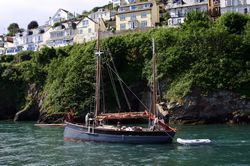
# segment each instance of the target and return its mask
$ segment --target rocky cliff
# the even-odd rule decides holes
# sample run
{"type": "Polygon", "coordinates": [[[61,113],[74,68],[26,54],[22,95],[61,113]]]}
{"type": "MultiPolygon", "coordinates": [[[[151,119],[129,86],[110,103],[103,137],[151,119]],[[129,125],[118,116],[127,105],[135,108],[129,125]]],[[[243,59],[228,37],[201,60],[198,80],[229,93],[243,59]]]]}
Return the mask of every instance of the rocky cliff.
{"type": "Polygon", "coordinates": [[[250,123],[250,100],[242,98],[238,95],[232,92],[228,91],[222,91],[211,93],[208,95],[201,95],[200,91],[196,89],[192,91],[190,95],[185,97],[178,102],[175,102],[168,104],[168,109],[171,115],[171,120],[173,123],[186,124],[201,124],[222,123],[250,123]]]}

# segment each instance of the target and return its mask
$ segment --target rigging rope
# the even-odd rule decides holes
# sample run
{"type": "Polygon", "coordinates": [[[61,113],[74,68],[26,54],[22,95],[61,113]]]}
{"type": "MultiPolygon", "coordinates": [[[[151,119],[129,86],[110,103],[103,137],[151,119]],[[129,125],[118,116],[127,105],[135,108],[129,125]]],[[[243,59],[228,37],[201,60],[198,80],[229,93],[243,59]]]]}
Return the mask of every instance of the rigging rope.
{"type": "Polygon", "coordinates": [[[111,67],[107,62],[106,64],[108,67],[118,78],[126,87],[136,98],[142,105],[147,111],[149,110],[147,106],[138,98],[140,97],[137,97],[137,96],[128,86],[120,77],[111,67]]]}
{"type": "Polygon", "coordinates": [[[108,73],[111,81],[111,85],[112,85],[116,100],[116,101],[118,105],[119,111],[120,113],[121,107],[118,95],[115,83],[114,84],[114,79],[112,74],[109,68],[106,69],[108,69],[108,73]]]}
{"type": "Polygon", "coordinates": [[[120,77],[117,71],[115,64],[111,55],[112,54],[109,54],[112,62],[113,68],[114,66],[114,71],[116,72],[119,77],[118,78],[119,83],[121,88],[126,101],[128,107],[131,113],[131,106],[129,102],[128,98],[126,94],[123,86],[121,82],[121,79],[119,79],[120,77]]]}

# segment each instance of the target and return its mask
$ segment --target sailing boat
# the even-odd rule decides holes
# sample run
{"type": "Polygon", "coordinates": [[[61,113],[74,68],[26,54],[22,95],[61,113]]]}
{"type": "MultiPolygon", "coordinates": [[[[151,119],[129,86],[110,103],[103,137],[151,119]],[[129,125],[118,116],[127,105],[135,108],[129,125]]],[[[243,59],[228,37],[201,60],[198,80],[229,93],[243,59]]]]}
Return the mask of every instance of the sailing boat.
{"type": "Polygon", "coordinates": [[[97,45],[96,60],[97,58],[96,67],[96,88],[95,97],[96,101],[95,106],[95,115],[86,117],[85,120],[87,121],[85,125],[77,124],[70,122],[66,122],[64,133],[64,140],[81,141],[107,142],[116,143],[142,144],[157,144],[170,143],[173,139],[176,131],[160,120],[156,115],[157,108],[156,101],[156,83],[155,74],[156,66],[155,62],[154,43],[153,46],[153,78],[154,76],[153,85],[153,107],[154,113],[151,113],[147,110],[141,113],[137,112],[113,114],[105,115],[100,115],[100,97],[101,63],[101,53],[99,43],[99,31],[98,34],[97,41],[97,45]],[[111,119],[117,117],[122,118],[122,117],[126,118],[126,116],[133,117],[137,117],[141,116],[150,120],[154,124],[146,128],[142,127],[122,127],[118,124],[117,126],[111,125],[103,125],[102,121],[110,118],[111,119]]]}

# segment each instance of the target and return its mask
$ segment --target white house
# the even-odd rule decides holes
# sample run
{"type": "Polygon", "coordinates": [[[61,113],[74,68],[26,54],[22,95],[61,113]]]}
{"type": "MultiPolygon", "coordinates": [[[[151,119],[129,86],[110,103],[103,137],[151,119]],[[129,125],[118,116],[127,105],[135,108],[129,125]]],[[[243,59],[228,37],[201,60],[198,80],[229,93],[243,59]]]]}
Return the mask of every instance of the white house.
{"type": "Polygon", "coordinates": [[[75,34],[76,24],[76,23],[72,21],[68,21],[68,22],[61,23],[61,24],[55,27],[52,27],[49,31],[49,36],[47,41],[46,39],[46,45],[50,47],[58,47],[62,46],[71,45],[73,44],[73,39],[75,34]]]}
{"type": "Polygon", "coordinates": [[[27,30],[23,32],[17,33],[14,38],[13,41],[14,47],[21,49],[23,51],[29,50],[31,51],[35,51],[39,50],[39,46],[40,46],[42,42],[44,42],[43,36],[45,32],[49,29],[49,26],[41,26],[35,29],[27,30]]]}
{"type": "Polygon", "coordinates": [[[178,26],[183,23],[187,13],[191,11],[208,11],[208,1],[206,0],[175,0],[167,4],[166,9],[169,13],[170,14],[170,18],[168,20],[168,25],[171,26],[178,26]]]}
{"type": "Polygon", "coordinates": [[[51,25],[49,26],[53,26],[55,23],[60,22],[61,22],[75,18],[75,15],[72,13],[64,9],[60,9],[62,8],[58,9],[56,13],[55,13],[53,17],[50,17],[46,24],[51,25]]]}
{"type": "Polygon", "coordinates": [[[227,12],[237,12],[241,13],[246,14],[250,12],[250,0],[220,0],[221,15],[222,14],[223,14],[227,12]]]}
{"type": "Polygon", "coordinates": [[[88,15],[88,17],[95,21],[99,21],[97,20],[102,19],[105,21],[107,21],[114,20],[116,12],[115,10],[110,10],[102,8],[99,8],[97,12],[93,12],[88,15]]]}

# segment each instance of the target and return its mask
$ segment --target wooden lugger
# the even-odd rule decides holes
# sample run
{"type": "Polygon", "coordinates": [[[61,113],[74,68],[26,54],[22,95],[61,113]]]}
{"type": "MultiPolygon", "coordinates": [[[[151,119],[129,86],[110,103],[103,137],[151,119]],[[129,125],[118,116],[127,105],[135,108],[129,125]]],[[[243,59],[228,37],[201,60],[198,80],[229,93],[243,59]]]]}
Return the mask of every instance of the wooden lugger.
{"type": "Polygon", "coordinates": [[[173,139],[175,134],[175,131],[164,131],[166,130],[158,131],[154,131],[147,128],[137,128],[129,127],[121,129],[121,128],[110,126],[105,125],[103,126],[96,126],[98,127],[80,125],[66,122],[66,124],[64,132],[64,139],[66,140],[77,141],[86,141],[103,142],[118,143],[139,144],[161,144],[168,143],[172,142],[173,139]]]}

